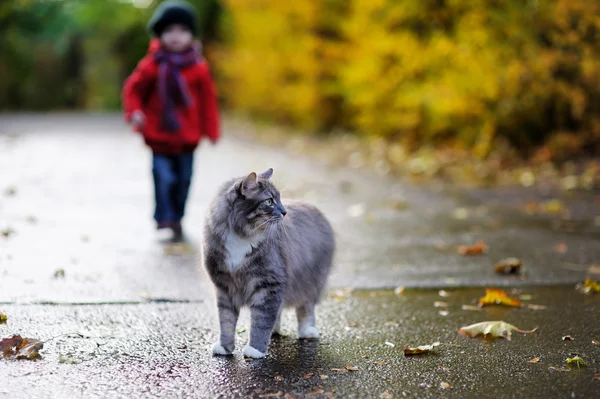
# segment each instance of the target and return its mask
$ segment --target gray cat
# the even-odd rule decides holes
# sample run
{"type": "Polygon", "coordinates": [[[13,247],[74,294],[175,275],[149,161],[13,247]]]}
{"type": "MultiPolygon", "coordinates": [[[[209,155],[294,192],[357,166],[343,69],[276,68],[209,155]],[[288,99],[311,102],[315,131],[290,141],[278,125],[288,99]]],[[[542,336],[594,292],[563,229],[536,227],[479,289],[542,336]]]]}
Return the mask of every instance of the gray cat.
{"type": "Polygon", "coordinates": [[[273,331],[280,333],[280,317],[283,306],[295,307],[297,313],[299,338],[319,338],[319,332],[315,326],[315,306],[319,300],[331,267],[335,246],[332,228],[320,211],[310,205],[299,202],[289,202],[285,208],[281,201],[279,192],[270,180],[274,169],[269,169],[261,174],[252,173],[247,176],[231,180],[224,184],[213,201],[205,223],[202,253],[204,265],[216,289],[220,328],[220,339],[212,348],[213,354],[228,355],[234,351],[235,330],[240,308],[248,305],[251,312],[250,343],[242,350],[245,357],[260,358],[265,357],[273,331]]]}

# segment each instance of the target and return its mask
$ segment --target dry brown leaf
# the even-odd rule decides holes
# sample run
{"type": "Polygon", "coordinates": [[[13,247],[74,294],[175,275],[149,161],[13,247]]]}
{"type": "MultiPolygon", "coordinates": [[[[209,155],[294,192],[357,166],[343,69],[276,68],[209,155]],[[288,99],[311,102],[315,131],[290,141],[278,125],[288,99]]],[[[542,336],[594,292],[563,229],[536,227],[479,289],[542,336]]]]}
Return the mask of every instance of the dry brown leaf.
{"type": "Polygon", "coordinates": [[[572,341],[575,339],[570,335],[566,335],[562,337],[562,340],[565,341],[572,341]]]}
{"type": "Polygon", "coordinates": [[[345,368],[349,371],[358,371],[359,369],[358,367],[349,365],[346,365],[345,368]]]}
{"type": "Polygon", "coordinates": [[[588,273],[591,274],[600,274],[600,265],[590,265],[587,270],[588,273]]]}
{"type": "Polygon", "coordinates": [[[277,381],[283,381],[284,379],[284,377],[279,375],[278,375],[273,378],[277,381]]]}
{"type": "Polygon", "coordinates": [[[550,365],[549,370],[551,370],[561,372],[568,372],[571,371],[567,368],[561,367],[562,368],[551,366],[550,365]]]}
{"type": "Polygon", "coordinates": [[[527,304],[527,308],[529,309],[536,310],[543,310],[547,308],[546,306],[542,305],[531,304],[527,304]]]}
{"type": "Polygon", "coordinates": [[[537,363],[541,361],[541,358],[540,357],[537,357],[533,358],[527,361],[530,363],[537,363]]]}
{"type": "Polygon", "coordinates": [[[411,348],[410,348],[405,345],[403,345],[404,351],[404,355],[406,356],[413,355],[417,355],[427,353],[433,350],[435,347],[440,345],[440,342],[436,342],[430,345],[423,345],[411,348]]]}
{"type": "Polygon", "coordinates": [[[333,368],[330,370],[336,372],[345,373],[349,371],[344,368],[333,368]]]}
{"type": "Polygon", "coordinates": [[[23,338],[18,335],[13,336],[13,337],[0,340],[0,351],[5,358],[15,357],[20,360],[35,360],[41,358],[39,352],[43,347],[43,342],[35,339],[27,338],[23,338]]]}
{"type": "Polygon", "coordinates": [[[444,389],[452,389],[453,387],[449,383],[445,382],[441,382],[440,385],[441,388],[444,389]]]}
{"type": "Polygon", "coordinates": [[[275,393],[271,393],[259,395],[259,398],[263,398],[278,397],[282,396],[285,394],[281,391],[279,391],[275,393]]]}
{"type": "Polygon", "coordinates": [[[323,394],[325,392],[322,386],[320,386],[308,394],[311,395],[311,396],[323,394]]]}
{"type": "Polygon", "coordinates": [[[514,331],[525,334],[536,332],[537,328],[530,330],[522,330],[513,325],[510,324],[503,321],[485,321],[460,328],[458,332],[459,334],[463,334],[472,337],[480,336],[495,338],[504,338],[508,340],[511,340],[512,331],[514,331]]]}
{"type": "Polygon", "coordinates": [[[568,250],[568,245],[563,242],[556,244],[554,248],[554,252],[557,253],[563,254],[567,252],[568,250]]]}
{"type": "Polygon", "coordinates": [[[448,304],[445,302],[440,301],[436,301],[435,303],[434,301],[434,307],[448,307],[448,304]]]}
{"type": "Polygon", "coordinates": [[[600,375],[597,375],[593,377],[593,381],[594,380],[600,381],[600,375]]]}
{"type": "Polygon", "coordinates": [[[386,391],[384,392],[380,395],[380,398],[382,399],[393,399],[393,395],[387,391],[386,391]]]}
{"type": "Polygon", "coordinates": [[[318,377],[322,380],[323,380],[330,378],[326,375],[321,375],[318,377]]]}
{"type": "Polygon", "coordinates": [[[512,257],[508,258],[502,260],[495,265],[495,269],[496,273],[503,274],[516,274],[520,272],[522,265],[522,261],[517,258],[512,257]]]}
{"type": "Polygon", "coordinates": [[[494,305],[504,305],[514,307],[522,307],[521,303],[518,299],[511,297],[507,296],[503,290],[497,289],[486,289],[486,296],[479,298],[479,306],[494,305]]]}
{"type": "Polygon", "coordinates": [[[443,310],[444,311],[439,311],[438,314],[442,316],[444,316],[444,317],[449,315],[449,311],[443,310]]]}
{"type": "Polygon", "coordinates": [[[404,293],[405,289],[404,287],[397,287],[394,291],[395,294],[398,295],[402,295],[404,293]]]}
{"type": "Polygon", "coordinates": [[[303,379],[307,379],[311,378],[314,374],[315,373],[306,373],[303,377],[303,379]]]}
{"type": "Polygon", "coordinates": [[[451,294],[450,293],[444,290],[439,290],[438,293],[439,296],[443,297],[447,297],[451,294]]]}
{"type": "Polygon", "coordinates": [[[380,365],[388,365],[391,363],[388,361],[374,361],[373,364],[380,365]]]}
{"type": "Polygon", "coordinates": [[[598,346],[600,346],[600,341],[596,340],[592,340],[592,344],[598,346]]]}
{"type": "Polygon", "coordinates": [[[464,310],[475,311],[481,311],[481,308],[476,306],[468,305],[462,305],[462,309],[464,310]]]}
{"type": "Polygon", "coordinates": [[[457,248],[457,252],[461,255],[465,256],[476,255],[485,254],[483,253],[487,252],[488,248],[484,241],[479,240],[481,241],[478,241],[474,244],[469,246],[467,245],[462,245],[457,248]]]}

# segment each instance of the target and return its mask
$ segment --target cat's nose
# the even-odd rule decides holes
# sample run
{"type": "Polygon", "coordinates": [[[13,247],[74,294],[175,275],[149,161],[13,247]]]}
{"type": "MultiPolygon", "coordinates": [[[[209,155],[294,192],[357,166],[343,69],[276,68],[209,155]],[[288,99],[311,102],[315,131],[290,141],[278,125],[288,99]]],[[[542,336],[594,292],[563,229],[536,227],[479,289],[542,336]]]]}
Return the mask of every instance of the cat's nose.
{"type": "Polygon", "coordinates": [[[287,214],[287,210],[286,209],[283,205],[279,205],[278,207],[280,212],[283,215],[281,216],[285,216],[287,214]]]}

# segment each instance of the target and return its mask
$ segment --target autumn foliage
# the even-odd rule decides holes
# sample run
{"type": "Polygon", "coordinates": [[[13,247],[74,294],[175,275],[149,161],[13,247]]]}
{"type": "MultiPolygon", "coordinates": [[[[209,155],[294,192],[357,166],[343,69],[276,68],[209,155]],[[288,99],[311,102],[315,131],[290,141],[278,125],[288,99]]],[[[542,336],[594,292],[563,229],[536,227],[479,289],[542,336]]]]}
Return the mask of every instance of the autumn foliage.
{"type": "Polygon", "coordinates": [[[224,0],[226,15],[223,27],[228,36],[226,46],[220,51],[217,65],[222,81],[222,92],[230,106],[253,114],[315,130],[339,127],[410,144],[450,142],[472,150],[477,155],[486,156],[496,138],[506,138],[519,148],[527,148],[545,142],[549,150],[555,152],[575,151],[600,144],[600,2],[582,0],[523,1],[519,0],[347,0],[323,0],[288,2],[273,0],[224,0]]]}

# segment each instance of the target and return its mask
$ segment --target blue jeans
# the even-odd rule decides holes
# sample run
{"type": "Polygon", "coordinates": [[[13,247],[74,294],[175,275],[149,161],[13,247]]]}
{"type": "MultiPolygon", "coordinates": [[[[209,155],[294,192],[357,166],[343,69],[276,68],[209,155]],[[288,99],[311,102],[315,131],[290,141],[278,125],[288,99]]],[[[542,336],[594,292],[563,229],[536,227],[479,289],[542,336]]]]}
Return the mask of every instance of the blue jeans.
{"type": "Polygon", "coordinates": [[[156,206],[154,215],[154,219],[158,222],[159,226],[167,224],[180,223],[183,218],[191,180],[193,168],[193,152],[189,152],[176,155],[169,155],[153,153],[153,174],[155,193],[155,202],[156,206]]]}

